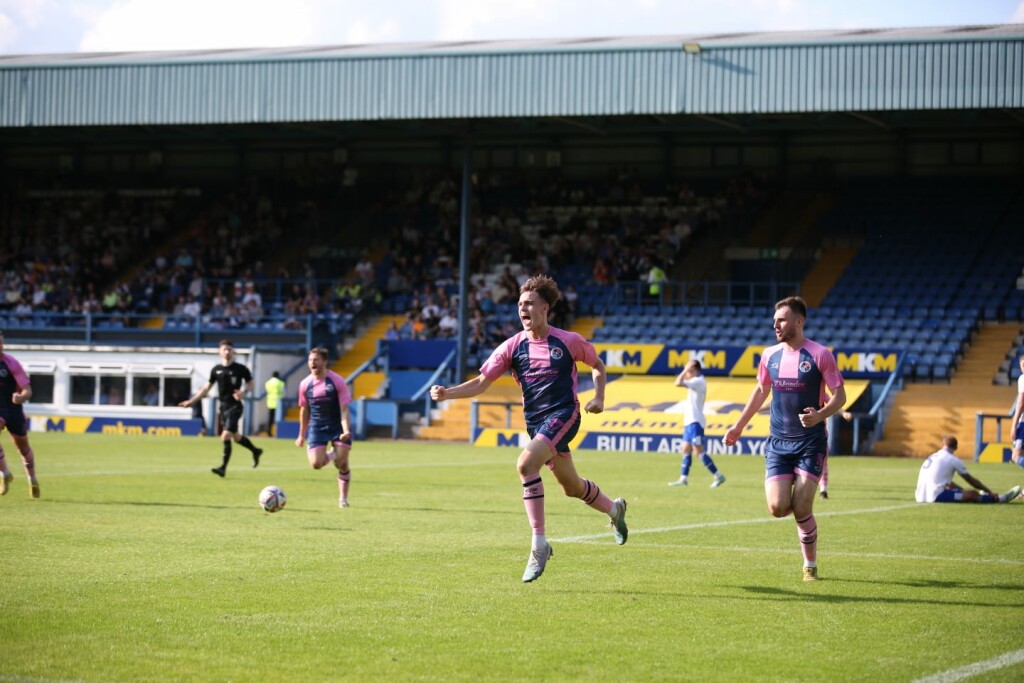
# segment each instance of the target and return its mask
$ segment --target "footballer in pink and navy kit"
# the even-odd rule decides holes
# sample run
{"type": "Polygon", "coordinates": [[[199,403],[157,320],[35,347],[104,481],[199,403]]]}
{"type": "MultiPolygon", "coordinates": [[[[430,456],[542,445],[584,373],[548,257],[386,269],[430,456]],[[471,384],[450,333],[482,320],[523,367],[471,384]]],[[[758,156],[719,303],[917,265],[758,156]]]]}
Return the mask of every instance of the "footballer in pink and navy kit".
{"type": "Polygon", "coordinates": [[[807,315],[806,303],[799,297],[789,297],[776,303],[773,325],[778,343],[764,351],[758,370],[757,383],[737,422],[727,430],[724,441],[728,445],[735,445],[750,420],[771,396],[770,433],[765,454],[766,472],[765,486],[766,500],[771,514],[776,517],[795,516],[804,561],[803,576],[805,581],[818,581],[816,557],[817,529],[813,508],[817,484],[825,466],[827,455],[826,419],[842,409],[846,401],[844,382],[831,351],[825,347],[805,337],[803,330],[807,315]]]}
{"type": "Polygon", "coordinates": [[[519,456],[517,467],[522,484],[524,504],[533,533],[530,555],[522,581],[532,582],[541,576],[553,551],[545,536],[544,487],[540,472],[545,465],[553,472],[565,495],[577,498],[609,516],[617,544],[625,544],[628,534],[625,519],[627,503],[623,498],[612,500],[593,482],[577,475],[568,444],[578,432],[581,420],[576,363],[580,361],[591,367],[595,396],[584,406],[587,413],[603,412],[606,370],[593,345],[578,334],[548,325],[548,314],[561,295],[554,280],[546,276],[534,276],[521,284],[518,310],[523,329],[499,345],[483,365],[480,376],[453,387],[434,386],[430,389],[433,400],[469,398],[483,393],[503,374],[509,371],[523,392],[524,416],[530,441],[519,456]]]}
{"type": "Polygon", "coordinates": [[[311,374],[300,382],[298,393],[298,403],[300,407],[300,427],[296,443],[298,447],[306,446],[309,463],[315,469],[321,469],[332,461],[338,470],[339,507],[349,508],[348,496],[351,473],[349,467],[349,453],[352,445],[349,408],[352,398],[347,383],[343,377],[327,368],[327,349],[318,346],[309,352],[308,364],[311,374]]]}
{"type": "Polygon", "coordinates": [[[784,343],[769,347],[762,356],[758,371],[758,382],[769,387],[772,393],[770,413],[770,436],[766,449],[767,467],[766,478],[792,478],[797,472],[812,479],[815,483],[819,480],[827,453],[827,435],[824,421],[807,428],[801,423],[800,417],[806,407],[820,407],[826,404],[826,386],[830,393],[844,385],[834,357],[829,349],[806,338],[800,349],[792,350],[784,343]]]}
{"type": "MultiPolygon", "coordinates": [[[[29,491],[32,498],[40,498],[40,488],[36,477],[34,452],[29,443],[23,405],[33,396],[29,377],[18,360],[4,351],[4,335],[0,330],[0,430],[6,428],[22,458],[22,462],[29,481],[29,491]]],[[[7,495],[13,475],[8,468],[4,451],[0,445],[0,495],[7,495]]]]}
{"type": "Polygon", "coordinates": [[[578,334],[549,326],[547,335],[541,339],[531,339],[529,333],[522,331],[502,343],[480,369],[482,375],[493,381],[509,371],[522,390],[525,421],[529,435],[544,440],[548,445],[552,455],[570,453],[569,443],[577,434],[580,424],[580,405],[577,397],[578,375],[575,362],[580,361],[593,368],[599,362],[594,346],[578,334]]]}

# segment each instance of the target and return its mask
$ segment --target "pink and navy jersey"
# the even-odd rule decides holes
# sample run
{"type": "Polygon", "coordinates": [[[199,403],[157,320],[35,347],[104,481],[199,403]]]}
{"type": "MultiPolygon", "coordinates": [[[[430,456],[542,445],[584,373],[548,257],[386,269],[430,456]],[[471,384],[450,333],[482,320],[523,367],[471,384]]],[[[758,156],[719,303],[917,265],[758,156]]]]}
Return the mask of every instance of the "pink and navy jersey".
{"type": "Polygon", "coordinates": [[[328,370],[322,379],[318,379],[312,374],[303,379],[299,386],[298,395],[299,405],[308,408],[310,412],[310,429],[314,429],[328,426],[341,429],[342,408],[352,402],[351,394],[347,384],[343,377],[332,371],[328,370]]]}
{"type": "Polygon", "coordinates": [[[772,388],[770,424],[772,437],[787,439],[799,439],[825,434],[825,422],[820,423],[810,428],[803,428],[798,417],[808,406],[818,410],[826,404],[826,387],[833,392],[843,385],[843,380],[831,351],[822,345],[807,339],[798,350],[793,351],[783,342],[766,349],[760,361],[758,372],[758,384],[772,388]]]}
{"type": "Polygon", "coordinates": [[[527,424],[535,424],[556,412],[578,410],[577,386],[579,381],[575,362],[580,361],[592,367],[597,364],[598,358],[594,346],[577,333],[550,327],[548,335],[540,340],[532,340],[527,332],[521,331],[498,346],[480,369],[481,373],[492,382],[509,370],[523,392],[524,416],[527,424]]]}
{"type": "Polygon", "coordinates": [[[22,406],[14,404],[12,400],[13,394],[22,388],[30,385],[29,377],[18,360],[4,352],[0,357],[0,409],[22,408],[22,406]]]}

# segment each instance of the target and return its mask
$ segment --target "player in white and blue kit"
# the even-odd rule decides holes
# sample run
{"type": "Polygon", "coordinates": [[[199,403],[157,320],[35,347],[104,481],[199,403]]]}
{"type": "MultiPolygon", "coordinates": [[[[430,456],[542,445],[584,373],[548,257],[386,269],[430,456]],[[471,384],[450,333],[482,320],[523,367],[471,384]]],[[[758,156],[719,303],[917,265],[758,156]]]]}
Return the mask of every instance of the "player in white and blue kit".
{"type": "Polygon", "coordinates": [[[704,432],[707,420],[703,410],[707,391],[707,385],[700,362],[694,359],[689,361],[676,378],[675,383],[676,387],[686,387],[688,391],[687,400],[686,421],[683,434],[680,476],[677,480],[668,483],[669,486],[687,486],[689,470],[692,464],[692,453],[696,453],[713,477],[711,488],[717,488],[725,482],[725,476],[719,472],[711,457],[706,453],[704,443],[704,432]]]}
{"type": "Polygon", "coordinates": [[[548,314],[561,295],[554,280],[546,276],[534,276],[521,285],[518,309],[523,329],[499,345],[484,364],[478,377],[453,387],[434,386],[430,389],[433,400],[468,398],[481,394],[506,372],[510,372],[522,389],[525,421],[531,440],[519,456],[517,467],[522,483],[524,504],[533,532],[530,556],[522,580],[529,583],[540,577],[553,550],[545,538],[544,485],[539,471],[546,465],[554,474],[566,496],[578,498],[591,507],[609,515],[617,544],[625,544],[628,534],[625,519],[627,504],[623,498],[612,500],[594,483],[577,475],[568,445],[578,432],[581,416],[577,392],[577,361],[591,366],[596,395],[585,406],[587,413],[603,412],[606,370],[593,345],[577,333],[552,327],[548,323],[548,314]]]}
{"type": "Polygon", "coordinates": [[[311,349],[307,361],[311,374],[301,381],[298,390],[298,403],[300,407],[300,423],[299,434],[295,443],[300,447],[306,444],[309,463],[311,467],[318,470],[333,462],[338,471],[339,507],[349,508],[348,494],[351,478],[349,455],[352,444],[349,407],[352,397],[345,378],[327,368],[328,349],[321,347],[311,349]]]}
{"type": "Polygon", "coordinates": [[[776,303],[773,325],[778,344],[764,350],[759,366],[756,386],[736,423],[725,434],[726,445],[734,445],[751,419],[771,395],[770,436],[766,446],[766,499],[771,515],[781,518],[793,514],[796,521],[804,562],[803,577],[805,581],[817,581],[816,545],[817,529],[813,508],[816,490],[827,455],[826,419],[843,408],[846,401],[844,383],[831,350],[806,338],[803,331],[807,313],[806,303],[799,297],[789,297],[776,303]]]}
{"type": "Polygon", "coordinates": [[[1021,493],[1021,486],[1015,486],[1002,495],[997,494],[968,472],[962,460],[954,454],[958,446],[957,439],[951,435],[943,438],[941,449],[928,457],[921,465],[915,495],[916,501],[920,503],[1007,503],[1017,498],[1021,493]],[[965,489],[954,483],[954,478],[957,473],[976,489],[965,489]]]}

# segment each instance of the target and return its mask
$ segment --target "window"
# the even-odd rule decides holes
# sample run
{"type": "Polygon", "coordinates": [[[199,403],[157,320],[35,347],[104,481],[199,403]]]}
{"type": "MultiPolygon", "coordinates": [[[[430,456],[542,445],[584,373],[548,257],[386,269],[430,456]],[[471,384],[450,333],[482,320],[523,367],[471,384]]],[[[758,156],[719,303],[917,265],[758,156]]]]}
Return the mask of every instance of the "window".
{"type": "Polygon", "coordinates": [[[151,407],[160,405],[160,378],[157,376],[134,376],[132,379],[132,405],[137,406],[149,406],[151,407]]]}
{"type": "Polygon", "coordinates": [[[124,405],[126,394],[126,378],[123,376],[99,376],[100,386],[99,403],[102,405],[124,405]]]}
{"type": "Polygon", "coordinates": [[[96,376],[75,375],[70,377],[70,403],[91,405],[97,403],[96,392],[97,380],[96,376]]]}
{"type": "Polygon", "coordinates": [[[165,406],[177,406],[180,402],[190,398],[192,394],[191,383],[191,379],[187,377],[165,377],[163,394],[165,406]]]}

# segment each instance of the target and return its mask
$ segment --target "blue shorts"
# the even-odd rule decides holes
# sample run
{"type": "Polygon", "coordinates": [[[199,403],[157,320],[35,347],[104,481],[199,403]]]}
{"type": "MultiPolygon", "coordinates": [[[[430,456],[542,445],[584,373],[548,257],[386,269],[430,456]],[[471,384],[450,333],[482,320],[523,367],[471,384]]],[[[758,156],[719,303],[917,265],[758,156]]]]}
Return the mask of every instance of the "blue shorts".
{"type": "Polygon", "coordinates": [[[827,437],[823,435],[805,439],[793,440],[770,437],[766,446],[766,480],[778,478],[794,478],[798,473],[814,481],[819,481],[827,455],[827,437]]]}
{"type": "Polygon", "coordinates": [[[23,406],[19,405],[13,405],[0,411],[0,418],[3,422],[3,426],[13,435],[21,437],[26,435],[26,423],[23,406]]]}
{"type": "Polygon", "coordinates": [[[945,489],[937,495],[935,499],[931,502],[938,503],[955,503],[962,502],[964,490],[960,489],[945,489]]]}
{"type": "Polygon", "coordinates": [[[531,439],[539,437],[548,442],[553,454],[570,454],[569,444],[578,432],[581,422],[581,417],[577,408],[550,415],[542,422],[538,424],[527,424],[527,430],[531,439]]]}
{"type": "Polygon", "coordinates": [[[1016,426],[1014,431],[1013,448],[1017,449],[1024,448],[1024,419],[1022,419],[1016,426]]]}
{"type": "Polygon", "coordinates": [[[351,447],[351,438],[347,436],[343,438],[341,426],[320,426],[310,425],[306,433],[307,449],[312,449],[323,446],[343,444],[351,447]]]}
{"type": "Polygon", "coordinates": [[[704,428],[697,421],[686,425],[684,429],[682,441],[698,447],[703,447],[704,443],[704,428]]]}

